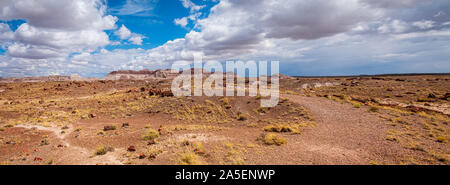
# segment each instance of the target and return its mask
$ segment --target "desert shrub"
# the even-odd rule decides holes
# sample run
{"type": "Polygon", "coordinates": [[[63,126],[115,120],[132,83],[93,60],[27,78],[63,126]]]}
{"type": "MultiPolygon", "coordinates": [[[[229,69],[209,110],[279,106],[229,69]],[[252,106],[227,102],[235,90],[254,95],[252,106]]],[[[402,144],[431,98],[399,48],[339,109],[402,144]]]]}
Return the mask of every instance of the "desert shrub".
{"type": "Polygon", "coordinates": [[[378,112],[379,110],[379,108],[374,106],[370,106],[369,109],[370,112],[378,112]]]}
{"type": "Polygon", "coordinates": [[[442,136],[438,136],[440,137],[437,137],[437,141],[441,143],[445,143],[447,139],[447,138],[442,136]]]}
{"type": "Polygon", "coordinates": [[[194,151],[197,151],[195,152],[200,151],[205,151],[202,143],[198,142],[194,142],[196,143],[193,143],[194,151]]]}
{"type": "Polygon", "coordinates": [[[268,145],[274,145],[274,144],[279,146],[283,144],[286,144],[287,143],[287,139],[286,139],[282,137],[272,133],[267,133],[269,134],[265,134],[262,139],[263,139],[263,142],[268,145]]]}
{"type": "Polygon", "coordinates": [[[240,121],[244,121],[248,119],[248,118],[245,114],[239,113],[238,116],[237,120],[238,119],[240,121]]]}
{"type": "Polygon", "coordinates": [[[54,161],[53,157],[51,157],[47,164],[50,165],[51,165],[55,162],[54,161]]]}
{"type": "Polygon", "coordinates": [[[361,106],[361,104],[359,103],[354,103],[353,106],[355,108],[360,108],[361,106]]]}
{"type": "Polygon", "coordinates": [[[426,98],[418,98],[418,100],[416,101],[421,102],[432,102],[430,99],[426,98]]]}
{"type": "Polygon", "coordinates": [[[266,109],[263,107],[258,107],[257,110],[258,113],[266,113],[266,109]]]}
{"type": "Polygon", "coordinates": [[[148,159],[151,160],[157,157],[157,155],[161,154],[163,151],[160,149],[152,149],[147,152],[148,156],[148,159]]]}
{"type": "Polygon", "coordinates": [[[197,157],[194,153],[190,152],[186,152],[186,153],[181,154],[180,160],[180,164],[183,165],[192,165],[197,164],[197,157]]]}
{"type": "Polygon", "coordinates": [[[280,103],[283,103],[289,101],[289,99],[287,98],[282,98],[280,101],[280,103]]]}
{"type": "Polygon", "coordinates": [[[225,97],[225,98],[222,99],[223,106],[224,105],[229,105],[229,99],[225,97]]]}
{"type": "Polygon", "coordinates": [[[103,145],[99,145],[96,149],[95,151],[95,155],[103,155],[107,153],[107,152],[104,146],[103,145]]]}
{"type": "Polygon", "coordinates": [[[213,105],[215,104],[211,101],[209,100],[208,100],[204,100],[206,104],[213,105]]]}
{"type": "Polygon", "coordinates": [[[292,126],[291,126],[284,124],[280,124],[276,125],[270,124],[272,125],[268,125],[264,127],[264,131],[271,132],[287,132],[300,133],[299,129],[292,126]]]}
{"type": "Polygon", "coordinates": [[[159,137],[159,132],[155,130],[150,128],[151,129],[148,129],[146,134],[144,135],[143,135],[142,139],[148,141],[146,140],[151,140],[155,139],[159,137]]]}
{"type": "Polygon", "coordinates": [[[257,100],[261,99],[261,95],[259,93],[256,97],[257,100]]]}

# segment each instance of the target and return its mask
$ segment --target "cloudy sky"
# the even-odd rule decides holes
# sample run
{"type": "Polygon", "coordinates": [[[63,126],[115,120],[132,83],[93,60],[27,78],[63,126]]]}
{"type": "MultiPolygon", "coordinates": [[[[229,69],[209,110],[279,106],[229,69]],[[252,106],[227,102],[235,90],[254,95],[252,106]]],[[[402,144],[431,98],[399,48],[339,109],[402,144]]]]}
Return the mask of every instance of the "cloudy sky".
{"type": "Polygon", "coordinates": [[[129,69],[133,70],[167,68],[175,61],[192,61],[194,53],[202,54],[205,60],[216,60],[220,61],[233,60],[280,60],[280,72],[289,75],[341,75],[426,72],[450,72],[450,1],[446,0],[253,0],[127,0],[120,1],[83,0],[0,0],[0,77],[78,74],[87,77],[102,77],[112,70],[129,69]]]}

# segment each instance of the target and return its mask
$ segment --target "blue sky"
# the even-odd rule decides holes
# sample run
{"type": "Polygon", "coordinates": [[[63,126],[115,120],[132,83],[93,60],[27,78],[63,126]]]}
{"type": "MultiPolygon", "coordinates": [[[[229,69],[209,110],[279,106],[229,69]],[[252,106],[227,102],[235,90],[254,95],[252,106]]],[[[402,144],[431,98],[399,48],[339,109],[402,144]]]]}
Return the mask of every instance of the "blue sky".
{"type": "MultiPolygon", "coordinates": [[[[147,9],[139,12],[133,12],[133,14],[128,14],[120,13],[120,9],[124,7],[127,1],[119,0],[115,0],[113,1],[107,1],[107,5],[109,8],[108,12],[118,17],[117,25],[127,25],[127,28],[143,35],[147,37],[144,41],[142,46],[132,45],[128,45],[108,46],[105,48],[110,49],[123,48],[121,49],[137,48],[150,49],[162,45],[168,41],[184,37],[193,27],[192,22],[185,28],[178,26],[174,24],[174,19],[189,16],[189,9],[185,8],[179,0],[168,0],[149,2],[142,2],[148,5],[147,9]]],[[[204,15],[201,17],[207,17],[209,8],[216,3],[212,2],[206,2],[201,0],[199,1],[191,1],[207,6],[200,11],[204,15]]],[[[108,31],[111,39],[117,39],[117,36],[113,35],[113,31],[108,31]]]]}
{"type": "Polygon", "coordinates": [[[114,0],[42,0],[38,1],[20,0],[6,0],[0,2],[0,77],[55,75],[68,75],[77,74],[87,77],[102,77],[114,70],[131,70],[170,68],[171,64],[177,61],[192,62],[194,53],[202,55],[204,60],[216,60],[222,62],[229,60],[253,60],[280,61],[280,72],[289,75],[345,75],[399,73],[443,73],[450,72],[450,2],[446,0],[315,0],[288,0],[282,1],[260,0],[114,0]]]}

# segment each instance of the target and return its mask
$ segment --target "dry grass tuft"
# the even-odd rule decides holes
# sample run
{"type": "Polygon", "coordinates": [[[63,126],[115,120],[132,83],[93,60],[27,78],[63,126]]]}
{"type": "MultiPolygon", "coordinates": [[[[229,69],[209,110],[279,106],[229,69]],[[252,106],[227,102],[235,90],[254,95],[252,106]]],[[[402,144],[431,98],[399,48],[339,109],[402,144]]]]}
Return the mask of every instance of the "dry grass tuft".
{"type": "Polygon", "coordinates": [[[148,141],[148,140],[152,140],[158,138],[160,136],[158,131],[155,130],[150,128],[151,129],[148,129],[146,134],[142,136],[142,139],[148,141]]]}
{"type": "Polygon", "coordinates": [[[287,139],[284,138],[276,134],[272,133],[267,133],[269,134],[264,134],[261,139],[262,139],[263,142],[267,145],[276,145],[281,146],[279,145],[285,144],[287,143],[287,139]]]}
{"type": "Polygon", "coordinates": [[[271,132],[285,132],[300,133],[300,131],[298,127],[294,126],[290,126],[286,124],[278,124],[274,125],[272,124],[264,127],[264,131],[271,132]]]}

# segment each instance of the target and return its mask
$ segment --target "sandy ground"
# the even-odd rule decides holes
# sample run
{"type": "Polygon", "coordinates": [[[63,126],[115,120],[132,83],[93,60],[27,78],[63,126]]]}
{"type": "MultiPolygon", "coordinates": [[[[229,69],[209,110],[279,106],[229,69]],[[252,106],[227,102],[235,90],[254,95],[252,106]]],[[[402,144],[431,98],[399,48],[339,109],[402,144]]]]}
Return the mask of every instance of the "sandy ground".
{"type": "Polygon", "coordinates": [[[386,124],[375,115],[370,114],[366,109],[355,109],[351,104],[343,104],[323,98],[294,95],[282,95],[286,98],[307,108],[313,115],[317,124],[316,128],[306,130],[286,152],[287,156],[283,156],[284,152],[280,152],[279,158],[288,157],[301,164],[368,164],[372,161],[382,161],[391,162],[405,150],[400,146],[388,141],[384,138],[387,128],[386,124]]]}

